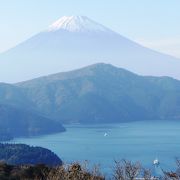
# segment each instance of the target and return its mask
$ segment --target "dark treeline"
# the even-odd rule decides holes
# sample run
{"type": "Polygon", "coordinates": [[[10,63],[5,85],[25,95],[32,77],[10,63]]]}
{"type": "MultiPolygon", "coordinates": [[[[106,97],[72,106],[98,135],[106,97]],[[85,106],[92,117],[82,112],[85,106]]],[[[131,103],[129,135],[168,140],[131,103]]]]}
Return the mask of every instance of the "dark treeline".
{"type": "Polygon", "coordinates": [[[0,143],[0,161],[9,164],[15,165],[30,164],[32,165],[39,164],[39,163],[48,165],[53,166],[62,165],[62,161],[61,160],[56,154],[49,150],[45,148],[39,147],[34,147],[23,144],[4,144],[0,143]]]}
{"type": "Polygon", "coordinates": [[[35,165],[10,165],[3,163],[0,164],[0,179],[3,180],[58,180],[113,180],[135,180],[139,179],[150,180],[179,180],[180,178],[180,162],[178,159],[177,162],[177,169],[174,173],[173,171],[167,172],[163,171],[163,175],[161,177],[157,177],[153,176],[150,170],[146,169],[145,169],[138,163],[133,163],[129,161],[123,160],[121,161],[116,161],[114,167],[111,177],[105,177],[101,172],[98,166],[93,166],[95,167],[90,169],[85,165],[81,165],[78,163],[74,163],[69,165],[65,165],[53,167],[48,166],[43,164],[35,165]]]}

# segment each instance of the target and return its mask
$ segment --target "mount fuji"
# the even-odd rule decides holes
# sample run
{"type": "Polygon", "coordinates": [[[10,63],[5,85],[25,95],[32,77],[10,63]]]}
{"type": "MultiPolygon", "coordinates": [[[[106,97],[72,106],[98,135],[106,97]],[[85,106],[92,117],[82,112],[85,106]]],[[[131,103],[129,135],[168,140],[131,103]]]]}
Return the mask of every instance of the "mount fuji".
{"type": "Polygon", "coordinates": [[[69,16],[71,17],[64,16],[52,24],[50,27],[13,48],[1,54],[0,55],[0,81],[4,82],[13,83],[39,77],[42,76],[55,73],[62,71],[67,71],[100,62],[109,63],[129,70],[142,75],[165,76],[169,76],[180,79],[180,60],[171,56],[160,53],[144,47],[126,38],[106,27],[84,16],[69,16]]]}

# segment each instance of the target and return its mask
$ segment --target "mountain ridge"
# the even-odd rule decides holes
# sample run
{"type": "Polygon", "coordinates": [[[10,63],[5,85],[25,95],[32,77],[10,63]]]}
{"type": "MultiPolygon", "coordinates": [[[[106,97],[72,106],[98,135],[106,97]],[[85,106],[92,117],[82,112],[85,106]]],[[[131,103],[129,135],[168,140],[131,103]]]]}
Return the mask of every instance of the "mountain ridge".
{"type": "Polygon", "coordinates": [[[180,114],[179,110],[180,106],[180,81],[169,77],[160,77],[144,76],[138,75],[122,68],[116,67],[110,64],[98,63],[77,70],[55,74],[19,83],[9,85],[7,84],[0,85],[0,100],[5,105],[20,109],[28,110],[47,118],[52,121],[63,123],[114,123],[143,120],[180,120],[180,114]]]}
{"type": "Polygon", "coordinates": [[[98,123],[121,122],[141,120],[170,119],[180,119],[180,114],[178,114],[180,94],[180,81],[169,77],[163,77],[141,76],[130,72],[121,68],[118,68],[114,66],[102,63],[98,63],[84,68],[69,72],[60,73],[50,76],[39,78],[29,81],[16,84],[15,85],[22,89],[29,99],[30,98],[36,106],[36,107],[43,115],[64,123],[76,122],[85,123],[98,123]]]}
{"type": "Polygon", "coordinates": [[[74,70],[62,72],[48,75],[44,76],[29,80],[21,82],[15,83],[15,85],[22,85],[22,84],[41,79],[48,80],[49,78],[53,80],[57,79],[58,80],[64,80],[69,78],[72,79],[76,78],[83,75],[89,76],[93,75],[94,72],[92,71],[100,69],[98,70],[118,69],[125,73],[131,73],[133,75],[138,75],[134,73],[122,68],[113,66],[114,65],[103,63],[96,63],[91,65],[79,68],[74,70]]]}

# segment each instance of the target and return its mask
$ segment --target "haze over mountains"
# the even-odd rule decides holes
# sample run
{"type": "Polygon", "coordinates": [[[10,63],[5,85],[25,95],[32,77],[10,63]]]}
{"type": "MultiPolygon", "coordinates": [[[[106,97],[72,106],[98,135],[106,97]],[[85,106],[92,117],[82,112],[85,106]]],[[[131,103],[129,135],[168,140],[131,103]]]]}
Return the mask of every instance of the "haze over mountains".
{"type": "Polygon", "coordinates": [[[118,68],[108,64],[99,63],[80,69],[64,73],[60,73],[35,79],[28,81],[11,85],[9,85],[10,90],[4,86],[0,86],[0,92],[4,92],[2,97],[0,95],[0,101],[5,105],[11,105],[15,106],[14,99],[18,108],[20,107],[26,109],[28,104],[30,105],[30,109],[36,113],[38,113],[52,121],[64,123],[114,123],[143,120],[180,120],[180,81],[167,77],[161,77],[139,76],[124,69],[118,68]],[[15,99],[21,99],[21,101],[17,101],[15,99]]]}
{"type": "Polygon", "coordinates": [[[121,67],[142,75],[169,76],[180,79],[180,60],[170,56],[159,53],[144,47],[99,24],[83,16],[71,16],[69,17],[64,17],[55,22],[45,31],[41,32],[13,48],[6,52],[0,55],[0,81],[5,82],[18,82],[58,72],[67,71],[95,63],[101,62],[110,63],[119,67],[121,67]]]}

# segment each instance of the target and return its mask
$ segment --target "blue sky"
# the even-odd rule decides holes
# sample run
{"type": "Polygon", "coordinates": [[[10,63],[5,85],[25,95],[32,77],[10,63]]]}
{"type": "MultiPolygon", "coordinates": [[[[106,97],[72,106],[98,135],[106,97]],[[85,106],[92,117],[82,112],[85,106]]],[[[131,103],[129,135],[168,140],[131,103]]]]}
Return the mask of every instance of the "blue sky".
{"type": "Polygon", "coordinates": [[[180,4],[180,0],[0,0],[0,52],[4,51],[42,30],[47,28],[54,21],[65,15],[84,15],[110,28],[131,39],[141,43],[144,45],[175,56],[180,57],[180,10],[179,12],[180,4]]]}

